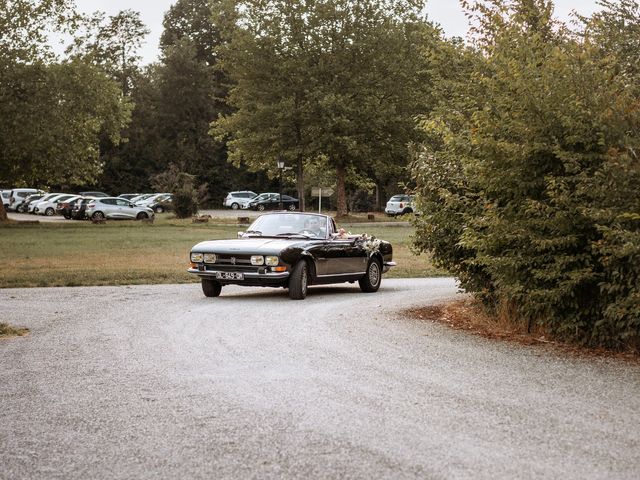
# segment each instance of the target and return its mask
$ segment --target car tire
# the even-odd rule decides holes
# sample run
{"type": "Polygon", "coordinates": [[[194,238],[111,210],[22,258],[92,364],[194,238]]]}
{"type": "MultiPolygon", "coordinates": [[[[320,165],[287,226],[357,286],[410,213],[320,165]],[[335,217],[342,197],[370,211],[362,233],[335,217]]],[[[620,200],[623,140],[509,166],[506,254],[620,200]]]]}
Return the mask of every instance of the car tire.
{"type": "Polygon", "coordinates": [[[265,206],[263,205],[258,205],[257,208],[258,211],[263,211],[265,210],[265,206]]]}
{"type": "Polygon", "coordinates": [[[51,207],[49,207],[45,210],[44,215],[47,216],[53,216],[55,214],[55,210],[51,207]]]}
{"type": "Polygon", "coordinates": [[[382,273],[381,265],[379,260],[375,258],[371,258],[367,266],[367,269],[365,274],[362,278],[358,280],[360,288],[363,292],[370,293],[376,292],[379,288],[381,283],[382,273]]]}
{"type": "Polygon", "coordinates": [[[306,298],[308,287],[308,263],[304,260],[300,260],[296,265],[293,270],[289,280],[289,297],[294,300],[301,300],[306,298]]]}
{"type": "Polygon", "coordinates": [[[291,211],[295,211],[296,209],[296,208],[295,204],[291,204],[288,206],[288,210],[291,211]]]}
{"type": "Polygon", "coordinates": [[[158,206],[155,208],[155,212],[158,213],[162,213],[164,212],[164,208],[162,206],[158,206]]]}
{"type": "Polygon", "coordinates": [[[239,208],[239,204],[235,202],[231,204],[231,208],[234,210],[238,210],[239,208]]]}
{"type": "Polygon", "coordinates": [[[413,213],[413,210],[410,208],[406,208],[402,211],[402,215],[409,214],[413,213]]]}
{"type": "MultiPolygon", "coordinates": [[[[17,213],[25,213],[25,207],[21,205],[17,207],[16,210],[17,213]]],[[[7,210],[6,206],[5,208],[5,212],[7,210]]]]}
{"type": "Polygon", "coordinates": [[[203,292],[206,297],[217,297],[221,294],[222,285],[215,281],[206,279],[202,279],[201,282],[203,292]]]}
{"type": "Polygon", "coordinates": [[[101,212],[100,211],[93,213],[93,215],[91,217],[92,220],[103,220],[105,219],[105,215],[101,212]]]}
{"type": "Polygon", "coordinates": [[[144,212],[139,212],[136,217],[137,220],[147,219],[148,218],[148,214],[144,212]]]}

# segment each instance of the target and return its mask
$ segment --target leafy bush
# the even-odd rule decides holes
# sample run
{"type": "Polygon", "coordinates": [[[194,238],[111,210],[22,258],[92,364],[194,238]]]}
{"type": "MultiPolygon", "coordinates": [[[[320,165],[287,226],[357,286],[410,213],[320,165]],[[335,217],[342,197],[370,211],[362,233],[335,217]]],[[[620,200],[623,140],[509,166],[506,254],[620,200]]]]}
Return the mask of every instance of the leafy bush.
{"type": "Polygon", "coordinates": [[[196,214],[198,210],[197,191],[192,188],[184,188],[174,193],[173,201],[176,218],[187,218],[196,214]]]}
{"type": "Polygon", "coordinates": [[[640,197],[639,188],[640,115],[639,78],[624,68],[630,64],[587,37],[574,36],[553,23],[548,1],[491,2],[482,8],[481,34],[475,51],[441,46],[458,58],[457,68],[451,69],[452,60],[440,51],[431,52],[434,80],[442,91],[435,97],[447,99],[420,123],[428,139],[416,156],[412,170],[418,183],[419,207],[425,213],[417,222],[416,249],[433,252],[435,262],[457,274],[464,288],[481,297],[489,305],[513,304],[519,321],[542,324],[558,336],[587,344],[619,348],[640,346],[640,197]]]}
{"type": "Polygon", "coordinates": [[[152,177],[151,180],[152,185],[157,191],[174,192],[173,202],[175,213],[177,218],[187,218],[197,213],[201,192],[206,192],[206,184],[197,189],[195,186],[195,176],[183,171],[177,164],[171,164],[167,171],[163,172],[152,177]]]}

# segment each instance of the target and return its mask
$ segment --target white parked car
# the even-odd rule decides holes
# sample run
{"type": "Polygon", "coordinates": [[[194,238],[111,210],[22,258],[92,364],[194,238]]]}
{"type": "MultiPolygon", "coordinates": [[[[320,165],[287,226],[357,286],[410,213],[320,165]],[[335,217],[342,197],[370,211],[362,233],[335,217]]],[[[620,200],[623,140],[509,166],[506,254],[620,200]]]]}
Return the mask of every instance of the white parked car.
{"type": "Polygon", "coordinates": [[[31,188],[20,188],[11,190],[9,200],[9,205],[8,210],[15,211],[18,205],[23,202],[26,197],[32,194],[37,193],[41,193],[42,191],[37,189],[31,188]]]}
{"type": "Polygon", "coordinates": [[[40,199],[29,203],[27,212],[35,214],[36,213],[36,209],[40,203],[46,202],[54,198],[65,194],[58,192],[54,192],[56,193],[49,193],[45,195],[40,199]]]}
{"type": "Polygon", "coordinates": [[[126,199],[115,197],[101,197],[94,200],[87,204],[85,212],[86,217],[95,220],[101,220],[106,218],[113,219],[136,219],[140,220],[154,217],[154,213],[152,209],[142,206],[138,206],[126,199]]]}
{"type": "Polygon", "coordinates": [[[223,202],[223,206],[231,208],[235,210],[241,208],[247,208],[246,206],[250,200],[251,200],[258,195],[254,192],[250,191],[232,191],[234,192],[229,192],[223,202]]]}
{"type": "Polygon", "coordinates": [[[10,201],[9,202],[10,196],[10,190],[0,190],[0,195],[5,211],[8,210],[9,205],[10,201]]]}
{"type": "Polygon", "coordinates": [[[385,209],[385,213],[390,216],[404,215],[405,214],[414,213],[415,208],[414,203],[414,197],[410,195],[400,194],[391,197],[387,203],[385,209]]]}
{"type": "Polygon", "coordinates": [[[134,202],[136,205],[141,206],[148,206],[154,203],[160,198],[171,194],[167,193],[157,193],[140,200],[134,202]]]}
{"type": "Polygon", "coordinates": [[[34,211],[34,213],[41,215],[52,216],[56,214],[58,203],[65,201],[71,201],[75,199],[79,198],[79,195],[67,194],[62,194],[49,199],[45,201],[40,201],[34,211]]]}
{"type": "Polygon", "coordinates": [[[153,193],[149,193],[145,194],[139,194],[129,199],[132,203],[136,203],[152,196],[156,194],[153,193]]]}

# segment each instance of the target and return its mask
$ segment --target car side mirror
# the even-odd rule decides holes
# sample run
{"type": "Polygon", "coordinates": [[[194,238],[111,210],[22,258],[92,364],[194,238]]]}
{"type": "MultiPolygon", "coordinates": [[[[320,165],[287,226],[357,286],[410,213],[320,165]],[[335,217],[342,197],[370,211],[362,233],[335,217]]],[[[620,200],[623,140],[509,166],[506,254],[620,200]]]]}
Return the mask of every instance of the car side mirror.
{"type": "Polygon", "coordinates": [[[244,232],[240,231],[238,232],[237,233],[237,238],[244,238],[244,232]]]}

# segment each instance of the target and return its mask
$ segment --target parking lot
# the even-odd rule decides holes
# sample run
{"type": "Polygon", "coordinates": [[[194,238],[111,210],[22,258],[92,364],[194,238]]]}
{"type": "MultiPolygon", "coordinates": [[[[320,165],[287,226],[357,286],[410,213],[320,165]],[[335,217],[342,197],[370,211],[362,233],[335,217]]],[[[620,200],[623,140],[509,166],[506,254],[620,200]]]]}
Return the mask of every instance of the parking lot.
{"type": "MultiPolygon", "coordinates": [[[[214,218],[228,218],[243,217],[256,218],[261,212],[249,210],[216,209],[215,209],[207,209],[199,211],[199,215],[209,215],[214,218]]],[[[54,222],[61,222],[66,223],[72,221],[66,219],[62,216],[56,215],[50,217],[41,215],[24,214],[12,212],[8,212],[8,218],[17,221],[25,221],[54,222]]],[[[164,214],[164,215],[174,215],[172,213],[164,214]]],[[[158,215],[163,215],[163,214],[155,214],[158,215]]]]}

